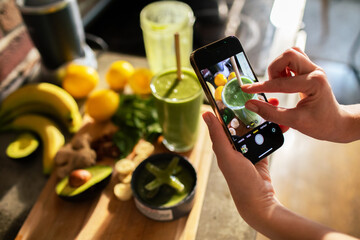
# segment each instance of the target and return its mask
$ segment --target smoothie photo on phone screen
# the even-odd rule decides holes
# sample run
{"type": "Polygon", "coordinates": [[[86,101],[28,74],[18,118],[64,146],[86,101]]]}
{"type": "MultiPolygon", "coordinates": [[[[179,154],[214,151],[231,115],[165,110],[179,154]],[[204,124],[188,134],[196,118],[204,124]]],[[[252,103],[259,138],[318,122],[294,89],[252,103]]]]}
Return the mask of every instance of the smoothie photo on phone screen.
{"type": "MultiPolygon", "coordinates": [[[[221,116],[231,135],[241,136],[256,127],[262,124],[264,121],[259,115],[245,108],[245,104],[248,100],[253,99],[265,100],[263,96],[259,94],[249,94],[242,91],[240,85],[239,80],[235,73],[235,69],[230,60],[230,58],[228,58],[208,68],[200,70],[202,75],[205,80],[208,87],[216,102],[217,107],[221,116]]],[[[240,81],[244,84],[250,84],[256,82],[255,77],[243,53],[240,53],[235,56],[235,60],[237,63],[240,81]]]]}

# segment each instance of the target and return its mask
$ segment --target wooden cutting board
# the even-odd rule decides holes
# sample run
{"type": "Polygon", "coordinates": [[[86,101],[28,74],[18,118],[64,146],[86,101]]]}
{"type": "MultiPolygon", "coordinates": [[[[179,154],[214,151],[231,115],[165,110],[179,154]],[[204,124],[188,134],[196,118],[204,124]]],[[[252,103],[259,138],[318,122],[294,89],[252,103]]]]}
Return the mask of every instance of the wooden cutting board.
{"type": "MultiPolygon", "coordinates": [[[[49,239],[55,240],[82,239],[92,239],[143,240],[175,240],[180,239],[185,240],[190,240],[195,239],[198,223],[205,194],[206,186],[213,155],[211,144],[207,128],[203,120],[200,120],[200,126],[198,140],[194,148],[190,151],[184,154],[194,166],[197,172],[197,187],[194,205],[189,215],[170,222],[160,222],[149,219],[140,213],[136,208],[133,198],[128,201],[121,201],[116,198],[113,193],[113,187],[118,182],[117,177],[113,174],[111,181],[98,197],[84,202],[78,202],[74,203],[65,201],[59,198],[55,193],[55,187],[57,180],[56,175],[52,174],[15,239],[19,240],[32,239],[36,240],[49,239]]],[[[90,131],[95,135],[104,131],[104,126],[92,126],[85,127],[80,131],[90,131]]],[[[158,143],[155,152],[163,152],[167,150],[158,143]]],[[[113,165],[114,159],[106,159],[100,162],[113,165]]],[[[211,111],[210,107],[204,106],[203,111],[211,111]]]]}

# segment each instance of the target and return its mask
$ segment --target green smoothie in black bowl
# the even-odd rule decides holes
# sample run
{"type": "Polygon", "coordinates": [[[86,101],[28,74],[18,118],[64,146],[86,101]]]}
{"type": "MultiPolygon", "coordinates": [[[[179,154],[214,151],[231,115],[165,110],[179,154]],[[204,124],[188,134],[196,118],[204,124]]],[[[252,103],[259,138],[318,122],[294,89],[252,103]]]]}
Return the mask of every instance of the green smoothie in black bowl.
{"type": "Polygon", "coordinates": [[[139,165],[133,173],[131,184],[136,206],[144,215],[152,219],[160,221],[170,221],[184,216],[189,213],[193,205],[197,178],[195,169],[189,161],[181,155],[170,153],[162,153],[150,156],[139,165]]]}

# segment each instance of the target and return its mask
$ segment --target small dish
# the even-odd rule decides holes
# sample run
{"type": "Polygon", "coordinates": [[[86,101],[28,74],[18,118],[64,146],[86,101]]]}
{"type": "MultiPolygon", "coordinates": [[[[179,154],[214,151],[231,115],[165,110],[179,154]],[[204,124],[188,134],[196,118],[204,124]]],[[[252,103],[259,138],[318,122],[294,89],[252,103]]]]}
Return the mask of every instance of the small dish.
{"type": "Polygon", "coordinates": [[[197,179],[196,171],[190,162],[184,157],[178,154],[170,153],[162,153],[152,155],[143,161],[135,170],[132,177],[131,186],[133,192],[135,203],[139,211],[151,219],[159,221],[171,221],[186,215],[191,211],[194,201],[197,179]],[[153,174],[155,173],[159,176],[157,177],[153,174]],[[171,177],[168,178],[169,173],[171,177]]]}

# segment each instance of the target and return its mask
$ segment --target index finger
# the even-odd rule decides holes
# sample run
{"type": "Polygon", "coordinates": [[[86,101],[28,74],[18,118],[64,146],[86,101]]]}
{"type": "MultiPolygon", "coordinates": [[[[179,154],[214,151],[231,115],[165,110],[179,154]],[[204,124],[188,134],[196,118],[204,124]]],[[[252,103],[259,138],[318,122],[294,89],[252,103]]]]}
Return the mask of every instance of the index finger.
{"type": "Polygon", "coordinates": [[[313,71],[318,68],[307,56],[307,55],[298,49],[292,48],[287,50],[277,58],[269,65],[268,70],[269,79],[278,78],[288,76],[287,72],[290,70],[292,72],[296,75],[300,75],[309,73],[313,71]]]}
{"type": "Polygon", "coordinates": [[[244,92],[249,93],[272,93],[276,92],[281,93],[297,93],[299,92],[306,93],[310,91],[313,85],[308,79],[308,74],[304,75],[300,75],[288,78],[277,78],[270,80],[262,82],[258,82],[251,84],[246,84],[241,87],[244,92]]]}

